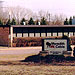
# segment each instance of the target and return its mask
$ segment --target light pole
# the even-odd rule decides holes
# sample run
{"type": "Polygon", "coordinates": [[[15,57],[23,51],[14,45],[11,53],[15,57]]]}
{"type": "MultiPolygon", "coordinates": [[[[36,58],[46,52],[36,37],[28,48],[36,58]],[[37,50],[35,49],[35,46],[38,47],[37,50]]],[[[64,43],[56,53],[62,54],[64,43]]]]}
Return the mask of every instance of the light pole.
{"type": "Polygon", "coordinates": [[[11,16],[11,11],[9,11],[9,21],[11,16]]]}
{"type": "Polygon", "coordinates": [[[50,12],[49,14],[49,25],[50,23],[50,12]]]}

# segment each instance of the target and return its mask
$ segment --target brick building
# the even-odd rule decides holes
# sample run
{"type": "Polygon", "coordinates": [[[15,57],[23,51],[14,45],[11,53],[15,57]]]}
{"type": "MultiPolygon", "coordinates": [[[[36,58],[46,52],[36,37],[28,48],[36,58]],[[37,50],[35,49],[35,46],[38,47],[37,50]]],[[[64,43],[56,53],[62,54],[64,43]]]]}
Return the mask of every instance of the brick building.
{"type": "Polygon", "coordinates": [[[9,34],[10,30],[10,26],[0,26],[0,45],[3,46],[8,46],[8,42],[9,38],[8,39],[10,32],[9,34]]]}
{"type": "Polygon", "coordinates": [[[0,26],[0,45],[8,46],[9,40],[10,38],[11,42],[10,40],[11,44],[12,47],[13,42],[13,38],[19,37],[18,38],[24,37],[22,38],[27,37],[50,37],[55,36],[53,37],[66,35],[70,37],[73,36],[75,36],[75,25],[59,25],[61,26],[57,25],[51,25],[53,26],[49,25],[12,25],[10,26],[0,26]]]}

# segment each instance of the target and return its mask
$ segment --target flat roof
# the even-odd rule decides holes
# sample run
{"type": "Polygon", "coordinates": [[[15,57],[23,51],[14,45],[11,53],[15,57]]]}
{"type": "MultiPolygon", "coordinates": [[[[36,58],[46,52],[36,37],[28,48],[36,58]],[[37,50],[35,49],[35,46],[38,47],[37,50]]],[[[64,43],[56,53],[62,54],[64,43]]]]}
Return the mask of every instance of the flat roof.
{"type": "Polygon", "coordinates": [[[75,25],[0,25],[0,27],[30,27],[28,28],[33,27],[33,28],[36,27],[75,27],[75,25]]]}
{"type": "Polygon", "coordinates": [[[10,25],[13,27],[75,27],[75,25],[10,25]]]}

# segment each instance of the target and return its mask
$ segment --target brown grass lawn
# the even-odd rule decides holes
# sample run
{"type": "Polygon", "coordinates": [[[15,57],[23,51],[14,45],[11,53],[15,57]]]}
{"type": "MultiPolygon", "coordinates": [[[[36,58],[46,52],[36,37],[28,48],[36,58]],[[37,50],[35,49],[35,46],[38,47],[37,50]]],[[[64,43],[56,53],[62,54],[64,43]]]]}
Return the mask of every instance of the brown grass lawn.
{"type": "MultiPolygon", "coordinates": [[[[62,66],[48,65],[43,65],[45,64],[42,65],[38,65],[40,64],[36,65],[32,64],[33,65],[25,64],[25,62],[14,61],[10,61],[6,60],[4,61],[0,61],[0,75],[75,75],[75,66],[62,66]]],[[[12,55],[11,57],[7,56],[7,57],[12,58],[12,55]]],[[[19,58],[18,55],[17,58],[19,58]]],[[[21,54],[21,56],[22,56],[22,55],[21,54]]],[[[4,56],[3,57],[4,59],[4,56]]],[[[14,59],[14,58],[13,57],[13,59],[14,59]]]]}
{"type": "Polygon", "coordinates": [[[12,54],[14,55],[0,55],[0,61],[14,61],[23,60],[27,57],[35,54],[19,54],[21,55],[17,54],[18,55],[12,54]]]}
{"type": "Polygon", "coordinates": [[[43,66],[45,65],[37,66],[33,66],[19,65],[0,65],[0,75],[75,75],[75,67],[73,66],[43,66]]]}
{"type": "Polygon", "coordinates": [[[24,58],[31,55],[0,55],[0,75],[75,75],[75,66],[65,66],[51,65],[46,65],[42,64],[44,65],[38,65],[40,64],[36,65],[32,64],[33,65],[25,64],[25,62],[21,62],[17,60],[21,60],[26,59],[24,58]]]}

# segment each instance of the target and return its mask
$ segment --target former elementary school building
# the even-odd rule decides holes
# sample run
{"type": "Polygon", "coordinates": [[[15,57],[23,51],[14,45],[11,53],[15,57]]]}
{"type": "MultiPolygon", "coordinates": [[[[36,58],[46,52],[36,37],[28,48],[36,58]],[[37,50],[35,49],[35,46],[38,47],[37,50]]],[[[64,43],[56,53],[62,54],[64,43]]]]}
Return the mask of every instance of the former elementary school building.
{"type": "Polygon", "coordinates": [[[68,35],[69,37],[74,36],[75,36],[75,25],[51,25],[53,26],[49,25],[14,25],[8,26],[2,25],[4,26],[0,26],[0,45],[7,46],[8,46],[9,38],[11,41],[10,42],[12,47],[13,41],[14,39],[13,38],[19,37],[17,38],[21,37],[19,38],[24,37],[22,38],[27,37],[48,37],[55,36],[53,37],[59,36],[68,35]]]}

